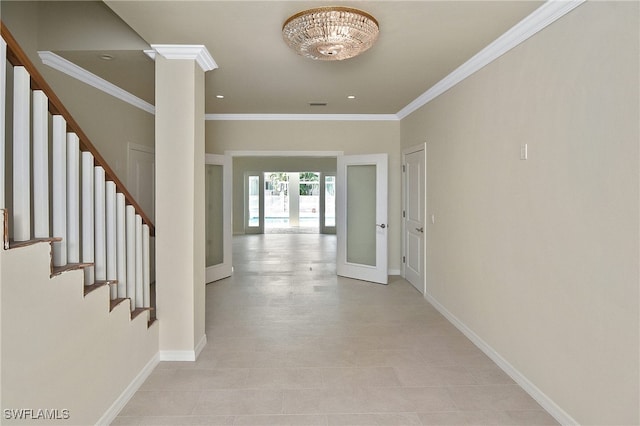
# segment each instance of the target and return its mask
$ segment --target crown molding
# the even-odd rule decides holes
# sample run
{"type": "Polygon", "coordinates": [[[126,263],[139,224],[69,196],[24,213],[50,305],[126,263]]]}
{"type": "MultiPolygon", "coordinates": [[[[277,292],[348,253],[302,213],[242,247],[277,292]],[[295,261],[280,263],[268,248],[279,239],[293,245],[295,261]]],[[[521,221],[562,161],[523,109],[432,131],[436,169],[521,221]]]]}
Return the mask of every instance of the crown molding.
{"type": "Polygon", "coordinates": [[[218,68],[218,66],[209,52],[205,45],[168,45],[152,44],[151,46],[152,50],[143,51],[153,59],[157,53],[167,59],[184,59],[195,60],[205,72],[213,70],[218,68]]]}
{"type": "Polygon", "coordinates": [[[395,114],[205,114],[205,120],[212,121],[399,121],[399,117],[395,114]]]}
{"type": "MultiPolygon", "coordinates": [[[[532,13],[406,106],[395,114],[205,114],[205,120],[212,121],[397,121],[401,120],[498,58],[585,2],[587,0],[548,0],[532,13]]],[[[86,83],[147,112],[155,115],[155,107],[105,80],[51,52],[38,52],[44,64],[86,83]]],[[[152,49],[143,51],[154,60],[157,53],[168,59],[191,59],[196,61],[205,72],[219,68],[204,45],[151,45],[152,49]]]]}
{"type": "Polygon", "coordinates": [[[335,157],[344,155],[344,151],[268,151],[270,150],[262,151],[252,151],[230,150],[223,154],[233,157],[244,157],[248,156],[257,157],[265,156],[272,157],[335,157]]]}
{"type": "Polygon", "coordinates": [[[50,51],[39,51],[38,54],[44,64],[65,74],[119,99],[133,106],[143,110],[151,114],[155,114],[155,106],[143,100],[77,65],[69,61],[50,51]]]}
{"type": "Polygon", "coordinates": [[[585,2],[587,0],[549,0],[509,30],[429,89],[397,113],[398,119],[403,119],[426,104],[498,58],[585,2]]]}

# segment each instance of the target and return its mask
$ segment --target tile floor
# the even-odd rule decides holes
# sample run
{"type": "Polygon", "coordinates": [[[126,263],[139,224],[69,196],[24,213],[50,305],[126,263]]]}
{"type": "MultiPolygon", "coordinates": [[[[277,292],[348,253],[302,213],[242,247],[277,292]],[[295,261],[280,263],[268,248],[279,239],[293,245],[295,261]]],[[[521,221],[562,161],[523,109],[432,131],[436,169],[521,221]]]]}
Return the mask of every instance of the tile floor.
{"type": "Polygon", "coordinates": [[[337,277],[335,266],[335,236],[306,234],[292,235],[266,234],[234,237],[234,276],[207,286],[206,346],[196,362],[162,362],[121,412],[113,425],[449,425],[543,425],[558,424],[541,407],[430,305],[409,283],[396,276],[385,286],[337,277]]]}

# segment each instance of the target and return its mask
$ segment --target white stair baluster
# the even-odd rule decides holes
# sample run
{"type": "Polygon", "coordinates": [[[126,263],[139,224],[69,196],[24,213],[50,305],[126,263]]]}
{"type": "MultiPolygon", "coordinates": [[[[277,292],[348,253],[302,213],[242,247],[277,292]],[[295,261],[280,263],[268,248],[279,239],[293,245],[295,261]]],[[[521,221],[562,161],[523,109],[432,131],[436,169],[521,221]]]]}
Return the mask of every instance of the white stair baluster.
{"type": "Polygon", "coordinates": [[[17,65],[14,69],[14,96],[13,129],[13,232],[14,241],[28,241],[31,237],[31,213],[30,196],[31,192],[30,183],[30,130],[29,126],[30,116],[30,76],[24,67],[17,65]]]}
{"type": "MultiPolygon", "coordinates": [[[[117,266],[116,243],[116,187],[114,181],[107,181],[105,185],[106,236],[106,279],[112,281],[117,280],[117,266]]],[[[111,299],[117,299],[117,287],[114,285],[110,285],[111,299]]]]}
{"type": "Polygon", "coordinates": [[[62,240],[53,243],[53,260],[54,266],[62,266],[67,264],[67,233],[66,229],[67,225],[66,172],[66,163],[67,159],[66,152],[66,122],[63,117],[57,114],[53,118],[52,130],[53,142],[52,188],[53,206],[53,236],[62,240]]]}
{"type": "MultiPolygon", "coordinates": [[[[82,152],[82,262],[94,264],[94,235],[95,231],[94,224],[94,156],[89,152],[82,152]]],[[[85,268],[85,285],[91,285],[95,283],[95,273],[94,266],[85,268]]]]}
{"type": "MultiPolygon", "coordinates": [[[[0,165],[2,165],[2,169],[4,172],[5,158],[5,125],[6,103],[6,66],[7,62],[6,57],[6,43],[4,39],[0,38],[0,165]]],[[[6,208],[5,199],[5,172],[0,173],[0,209],[6,208]]]]}
{"type": "Polygon", "coordinates": [[[105,170],[100,166],[94,167],[94,185],[95,221],[95,271],[96,281],[103,281],[107,279],[106,274],[106,234],[105,211],[105,170]]]}
{"type": "Polygon", "coordinates": [[[135,310],[135,298],[136,294],[135,289],[136,269],[135,264],[136,260],[135,249],[135,210],[133,206],[129,205],[126,208],[126,242],[127,259],[126,263],[127,275],[126,281],[127,295],[131,302],[131,310],[135,310]]]}
{"type": "Polygon", "coordinates": [[[33,151],[32,155],[33,159],[33,204],[34,238],[48,238],[50,235],[49,220],[49,167],[48,146],[49,142],[48,133],[48,99],[42,90],[35,90],[33,93],[33,151]]]}
{"type": "Polygon", "coordinates": [[[135,270],[136,276],[136,308],[140,308],[144,307],[143,272],[143,263],[142,220],[141,215],[136,215],[135,219],[136,221],[136,244],[135,242],[136,258],[135,270]]]}
{"type": "Polygon", "coordinates": [[[144,224],[142,227],[142,246],[143,268],[143,307],[150,307],[150,248],[150,230],[148,225],[144,224]]]}
{"type": "Polygon", "coordinates": [[[127,290],[126,291],[127,277],[126,267],[127,263],[126,258],[126,231],[125,208],[125,196],[121,193],[116,193],[116,235],[117,257],[117,278],[118,282],[117,287],[117,298],[126,298],[127,290]]]}
{"type": "Polygon", "coordinates": [[[67,257],[68,263],[80,263],[80,238],[79,193],[80,182],[79,175],[79,157],[80,153],[79,148],[79,139],[76,134],[71,132],[67,134],[67,257]]]}

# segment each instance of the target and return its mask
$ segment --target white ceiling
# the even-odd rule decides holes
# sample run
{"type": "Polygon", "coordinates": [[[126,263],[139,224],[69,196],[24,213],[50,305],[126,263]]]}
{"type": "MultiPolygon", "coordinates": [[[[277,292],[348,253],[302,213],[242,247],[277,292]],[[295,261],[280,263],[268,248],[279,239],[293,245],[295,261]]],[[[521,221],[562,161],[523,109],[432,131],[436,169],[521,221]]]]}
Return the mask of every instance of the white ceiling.
{"type": "MultiPolygon", "coordinates": [[[[147,44],[204,44],[220,68],[206,73],[206,113],[229,114],[395,114],[540,6],[543,1],[335,1],[330,3],[315,1],[243,1],[239,0],[177,1],[134,1],[108,0],[104,2],[114,13],[112,19],[120,18],[147,44]],[[362,9],[376,17],[380,25],[380,35],[377,43],[361,56],[343,61],[315,61],[298,56],[286,46],[281,35],[282,24],[291,15],[302,10],[329,4],[337,4],[362,9]],[[312,107],[308,102],[327,102],[328,106],[312,107]],[[347,99],[348,95],[356,95],[355,101],[347,99]],[[216,98],[217,93],[225,96],[222,100],[216,98]]],[[[109,49],[75,49],[56,48],[56,53],[153,104],[153,63],[140,52],[123,43],[123,51],[112,45],[109,49]],[[97,57],[106,52],[115,58],[111,61],[103,61],[97,57]]],[[[130,30],[120,23],[109,27],[121,32],[130,30]]]]}

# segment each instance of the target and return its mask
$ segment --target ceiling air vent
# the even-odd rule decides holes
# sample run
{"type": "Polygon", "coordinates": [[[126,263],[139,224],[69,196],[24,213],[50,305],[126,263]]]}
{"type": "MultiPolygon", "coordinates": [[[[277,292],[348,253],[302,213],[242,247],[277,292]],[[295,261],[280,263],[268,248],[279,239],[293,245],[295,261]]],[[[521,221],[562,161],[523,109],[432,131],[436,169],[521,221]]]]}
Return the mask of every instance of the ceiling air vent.
{"type": "Polygon", "coordinates": [[[318,106],[327,106],[327,102],[309,102],[309,106],[313,106],[311,107],[318,106]]]}

